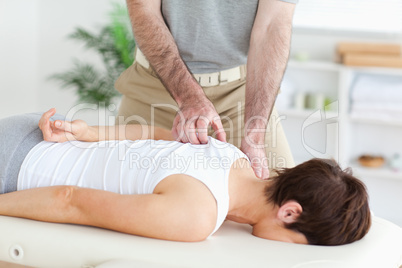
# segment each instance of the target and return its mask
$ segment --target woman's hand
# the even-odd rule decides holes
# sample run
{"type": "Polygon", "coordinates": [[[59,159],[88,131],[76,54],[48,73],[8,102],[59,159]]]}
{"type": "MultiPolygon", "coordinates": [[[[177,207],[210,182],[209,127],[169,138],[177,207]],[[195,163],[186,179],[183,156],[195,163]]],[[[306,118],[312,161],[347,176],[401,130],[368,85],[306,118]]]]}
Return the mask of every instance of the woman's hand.
{"type": "Polygon", "coordinates": [[[50,121],[50,118],[56,113],[56,109],[54,107],[48,111],[44,113],[39,121],[39,127],[43,133],[43,137],[45,141],[57,142],[61,143],[67,141],[77,140],[82,141],[90,141],[90,128],[85,121],[81,120],[67,121],[60,120],[50,121]]]}

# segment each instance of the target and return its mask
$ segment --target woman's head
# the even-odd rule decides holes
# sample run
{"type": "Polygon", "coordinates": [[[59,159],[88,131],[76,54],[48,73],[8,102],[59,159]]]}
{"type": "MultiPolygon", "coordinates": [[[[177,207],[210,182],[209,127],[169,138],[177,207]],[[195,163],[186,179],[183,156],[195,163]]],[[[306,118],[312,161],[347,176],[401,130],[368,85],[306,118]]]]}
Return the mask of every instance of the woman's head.
{"type": "Polygon", "coordinates": [[[322,245],[338,245],[350,243],[360,239],[368,232],[371,224],[371,219],[366,189],[363,183],[352,175],[350,169],[342,170],[336,162],[332,160],[322,159],[312,159],[293,168],[278,170],[278,175],[272,178],[272,181],[266,189],[266,194],[268,201],[280,207],[289,201],[295,201],[301,205],[302,211],[295,222],[285,224],[286,228],[300,232],[307,238],[309,244],[322,245]]]}

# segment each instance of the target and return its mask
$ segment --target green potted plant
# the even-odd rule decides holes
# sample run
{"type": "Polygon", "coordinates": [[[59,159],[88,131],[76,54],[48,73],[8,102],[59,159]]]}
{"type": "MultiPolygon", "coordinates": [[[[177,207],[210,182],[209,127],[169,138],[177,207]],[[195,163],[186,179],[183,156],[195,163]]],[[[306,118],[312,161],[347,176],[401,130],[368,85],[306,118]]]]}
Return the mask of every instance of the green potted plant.
{"type": "Polygon", "coordinates": [[[73,33],[69,37],[69,38],[83,43],[87,49],[93,50],[97,52],[101,58],[104,64],[104,69],[99,69],[93,64],[85,62],[75,59],[73,68],[64,72],[52,75],[51,79],[58,80],[61,84],[63,88],[70,88],[74,89],[79,98],[79,102],[98,104],[102,103],[102,105],[109,106],[115,97],[119,96],[118,91],[114,89],[114,83],[120,74],[134,62],[134,50],[136,45],[132,33],[128,13],[126,7],[118,4],[113,4],[113,10],[109,13],[110,23],[101,28],[98,33],[93,33],[81,27],[77,27],[73,33]]]}

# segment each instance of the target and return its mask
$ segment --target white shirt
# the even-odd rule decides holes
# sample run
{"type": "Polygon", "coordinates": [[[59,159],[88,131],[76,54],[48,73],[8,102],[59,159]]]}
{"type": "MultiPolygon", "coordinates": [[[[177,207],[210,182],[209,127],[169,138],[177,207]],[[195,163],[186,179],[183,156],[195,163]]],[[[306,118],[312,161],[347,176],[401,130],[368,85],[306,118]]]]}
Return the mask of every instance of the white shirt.
{"type": "Polygon", "coordinates": [[[71,185],[114,192],[121,194],[151,194],[159,182],[170,175],[177,174],[184,174],[189,175],[203,182],[210,190],[217,202],[217,222],[213,233],[218,229],[225,219],[229,208],[228,179],[231,166],[237,159],[247,156],[234,146],[209,137],[208,144],[198,145],[186,144],[174,141],[161,141],[149,140],[127,141],[77,142],[77,141],[61,143],[41,142],[32,149],[25,158],[20,170],[18,180],[18,190],[57,185],[71,185]]]}

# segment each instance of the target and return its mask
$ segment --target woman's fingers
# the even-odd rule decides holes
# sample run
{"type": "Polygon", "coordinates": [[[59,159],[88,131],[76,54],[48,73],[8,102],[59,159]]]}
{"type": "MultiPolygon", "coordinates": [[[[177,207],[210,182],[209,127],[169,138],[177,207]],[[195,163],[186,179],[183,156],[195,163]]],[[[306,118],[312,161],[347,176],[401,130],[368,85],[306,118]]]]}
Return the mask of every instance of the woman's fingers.
{"type": "Polygon", "coordinates": [[[38,125],[42,132],[45,141],[60,142],[70,141],[75,140],[80,140],[86,138],[82,136],[84,136],[88,134],[89,127],[85,121],[81,120],[68,121],[60,120],[50,121],[50,119],[57,111],[53,108],[48,111],[44,113],[39,121],[38,125]]]}
{"type": "Polygon", "coordinates": [[[44,113],[43,114],[40,119],[38,125],[41,128],[48,124],[50,117],[54,115],[56,111],[54,108],[51,108],[51,109],[44,113]]]}
{"type": "Polygon", "coordinates": [[[53,122],[49,119],[56,113],[56,109],[52,108],[43,114],[39,121],[38,125],[41,130],[43,134],[43,138],[45,141],[58,142],[63,142],[67,140],[73,136],[72,133],[68,133],[69,129],[71,130],[71,123],[67,121],[65,121],[57,120],[53,122]]]}
{"type": "Polygon", "coordinates": [[[56,111],[54,108],[52,108],[43,114],[39,121],[38,125],[41,130],[42,131],[44,140],[49,141],[53,141],[52,133],[51,122],[49,121],[50,117],[54,115],[56,111]]]}
{"type": "Polygon", "coordinates": [[[83,121],[81,120],[69,121],[55,120],[54,125],[55,133],[59,133],[63,138],[63,142],[68,141],[81,140],[82,137],[87,128],[87,124],[83,121]]]}
{"type": "Polygon", "coordinates": [[[64,130],[62,131],[73,133],[73,129],[72,125],[73,123],[69,121],[56,120],[55,122],[54,120],[54,127],[59,130],[64,130]]]}
{"type": "Polygon", "coordinates": [[[49,109],[47,112],[46,111],[43,115],[43,117],[47,118],[48,119],[56,113],[56,109],[54,108],[49,109]]]}
{"type": "Polygon", "coordinates": [[[52,134],[53,133],[51,128],[50,125],[50,124],[46,125],[43,125],[41,128],[41,130],[43,135],[43,139],[46,141],[53,141],[52,134]]]}

